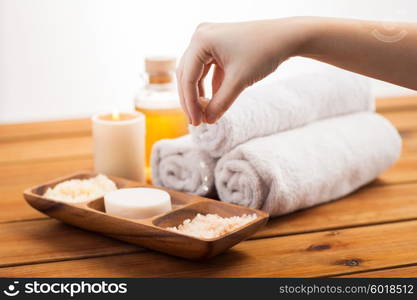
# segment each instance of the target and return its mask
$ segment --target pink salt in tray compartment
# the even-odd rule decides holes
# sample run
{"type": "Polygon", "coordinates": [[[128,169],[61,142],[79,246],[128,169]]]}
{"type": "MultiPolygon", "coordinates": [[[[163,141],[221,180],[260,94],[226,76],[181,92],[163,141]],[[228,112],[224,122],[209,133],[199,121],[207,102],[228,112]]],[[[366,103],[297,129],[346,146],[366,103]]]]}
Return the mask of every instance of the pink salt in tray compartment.
{"type": "Polygon", "coordinates": [[[90,201],[75,203],[62,202],[46,198],[43,195],[48,188],[53,187],[57,184],[72,179],[86,179],[94,177],[99,174],[91,172],[81,172],[64,177],[27,189],[24,193],[24,197],[31,206],[44,214],[68,224],[105,235],[116,239],[180,257],[199,260],[209,258],[219,254],[252,235],[268,221],[268,214],[262,211],[231,204],[150,185],[112,176],[107,177],[116,183],[117,188],[146,187],[161,189],[169,193],[172,201],[172,210],[168,212],[147,219],[130,219],[105,213],[103,197],[90,201]],[[219,237],[210,239],[198,238],[173,231],[165,228],[181,225],[185,219],[192,219],[198,214],[216,214],[222,217],[229,217],[255,214],[256,218],[250,222],[238,228],[219,237]]]}

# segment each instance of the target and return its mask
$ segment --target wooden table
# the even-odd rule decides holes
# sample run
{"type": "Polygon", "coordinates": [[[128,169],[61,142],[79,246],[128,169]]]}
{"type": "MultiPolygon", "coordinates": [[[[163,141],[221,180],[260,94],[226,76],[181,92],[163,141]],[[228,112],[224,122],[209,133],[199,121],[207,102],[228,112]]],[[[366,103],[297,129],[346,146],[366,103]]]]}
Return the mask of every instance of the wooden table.
{"type": "Polygon", "coordinates": [[[241,243],[225,253],[206,262],[192,262],[158,253],[114,240],[66,225],[42,215],[27,205],[22,196],[22,192],[25,188],[68,173],[92,167],[92,144],[89,120],[82,120],[6,125],[0,126],[0,276],[32,277],[119,277],[126,276],[149,277],[321,277],[325,276],[364,277],[417,277],[417,96],[393,99],[380,99],[377,106],[379,111],[396,125],[404,139],[403,154],[395,166],[370,185],[343,199],[271,220],[266,227],[249,240],[241,243]]]}

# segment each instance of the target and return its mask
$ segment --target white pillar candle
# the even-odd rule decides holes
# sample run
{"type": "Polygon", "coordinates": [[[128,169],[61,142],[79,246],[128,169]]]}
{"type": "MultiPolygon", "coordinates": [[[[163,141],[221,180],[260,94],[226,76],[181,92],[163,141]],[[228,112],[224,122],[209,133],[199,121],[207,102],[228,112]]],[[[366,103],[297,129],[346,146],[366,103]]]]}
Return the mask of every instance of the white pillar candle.
{"type": "Polygon", "coordinates": [[[137,112],[129,112],[131,113],[111,114],[100,114],[93,116],[92,121],[94,148],[94,167],[96,172],[117,176],[141,182],[145,182],[145,116],[137,112]]]}
{"type": "Polygon", "coordinates": [[[141,219],[151,217],[171,210],[171,199],[169,194],[163,190],[150,188],[127,188],[125,189],[120,189],[107,193],[104,197],[105,211],[110,214],[123,217],[135,219],[141,219]]]}

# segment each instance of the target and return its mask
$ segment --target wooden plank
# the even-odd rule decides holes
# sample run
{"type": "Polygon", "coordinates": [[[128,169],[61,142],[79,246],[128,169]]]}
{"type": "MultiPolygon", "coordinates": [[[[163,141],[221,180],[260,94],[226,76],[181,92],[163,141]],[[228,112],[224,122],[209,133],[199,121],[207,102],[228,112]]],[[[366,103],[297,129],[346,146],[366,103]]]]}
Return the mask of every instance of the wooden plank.
{"type": "Polygon", "coordinates": [[[402,156],[409,155],[417,155],[417,130],[401,130],[399,132],[402,138],[403,143],[402,148],[402,156]]]}
{"type": "MultiPolygon", "coordinates": [[[[75,160],[79,159],[92,158],[92,142],[90,137],[78,137],[76,138],[70,138],[32,141],[26,142],[18,142],[3,144],[0,148],[0,168],[2,168],[1,164],[15,165],[23,162],[27,164],[37,160],[41,161],[69,159],[67,160],[75,160]]],[[[417,155],[417,131],[404,131],[402,133],[404,142],[403,149],[404,147],[403,155],[417,155]]],[[[9,173],[0,172],[0,174],[8,175],[9,173]]],[[[0,184],[4,180],[0,176],[0,184]]],[[[13,168],[8,168],[9,172],[13,168]]]]}
{"type": "Polygon", "coordinates": [[[29,206],[23,198],[22,194],[24,190],[31,186],[37,185],[53,179],[59,177],[81,170],[92,170],[92,158],[79,158],[70,160],[55,160],[43,162],[33,162],[25,164],[9,165],[0,165],[0,223],[5,222],[29,219],[46,217],[29,206]]]}
{"type": "MultiPolygon", "coordinates": [[[[23,161],[29,166],[25,169],[37,172],[38,171],[30,166],[30,164],[36,163],[36,160],[45,160],[45,163],[50,160],[55,160],[57,161],[65,159],[76,161],[80,159],[92,159],[92,145],[91,140],[87,137],[80,138],[62,139],[66,141],[63,145],[61,139],[43,140],[39,141],[12,143],[0,146],[0,162],[9,164],[5,166],[0,165],[0,185],[4,184],[5,177],[13,180],[13,176],[9,176],[10,172],[17,173],[13,171],[14,168],[18,169],[17,165],[23,161]]],[[[413,155],[417,155],[417,131],[405,131],[402,133],[404,142],[403,146],[404,150],[400,162],[406,156],[413,155]]],[[[414,159],[405,159],[401,165],[414,162],[414,159]]],[[[21,173],[14,176],[23,176],[18,178],[24,178],[25,175],[21,173]]],[[[43,168],[38,163],[39,169],[43,168]]]]}
{"type": "MultiPolygon", "coordinates": [[[[84,169],[91,169],[92,165],[92,158],[75,158],[68,161],[66,157],[62,158],[58,157],[45,161],[35,161],[22,164],[12,164],[0,165],[0,222],[39,218],[43,216],[28,206],[23,199],[21,194],[24,189],[30,186],[42,183],[51,179],[84,169]]],[[[417,156],[412,156],[408,155],[401,158],[394,167],[381,175],[379,180],[372,185],[386,185],[413,182],[417,182],[417,156]]],[[[381,220],[390,220],[391,217],[387,218],[386,213],[381,213],[381,220]]],[[[412,133],[404,139],[409,140],[412,133]]],[[[47,141],[40,141],[41,145],[47,141]]],[[[66,152],[66,147],[61,149],[66,152]]],[[[339,208],[344,211],[344,206],[339,208]]],[[[291,228],[294,224],[291,221],[291,228]]],[[[416,146],[417,144],[417,134],[416,136],[416,146]]]]}
{"type": "Polygon", "coordinates": [[[88,136],[84,137],[73,137],[39,140],[21,141],[1,144],[0,151],[0,164],[26,163],[32,161],[54,159],[65,157],[70,158],[80,157],[87,158],[92,156],[92,138],[88,136]]]}
{"type": "MultiPolygon", "coordinates": [[[[30,139],[50,137],[61,137],[64,135],[91,135],[91,122],[89,118],[84,118],[80,119],[74,119],[53,121],[4,124],[0,124],[0,142],[9,141],[14,141],[18,139],[30,139]]],[[[378,112],[385,112],[403,110],[417,110],[417,95],[410,95],[412,96],[407,96],[384,98],[378,98],[376,101],[376,107],[378,112]]]]}
{"type": "Polygon", "coordinates": [[[59,277],[171,277],[301,277],[334,276],[357,271],[363,271],[379,268],[385,268],[408,264],[417,263],[417,240],[414,235],[417,230],[417,221],[411,221],[392,224],[387,224],[349,229],[338,231],[331,231],[248,241],[239,244],[225,253],[208,261],[196,262],[176,258],[154,252],[147,252],[87,259],[66,261],[35,265],[0,268],[0,276],[23,277],[46,277],[50,276],[59,277]]]}
{"type": "Polygon", "coordinates": [[[22,196],[23,192],[22,186],[15,188],[0,188],[0,227],[1,223],[19,221],[29,220],[33,219],[46,218],[46,216],[35,210],[30,206],[26,202],[22,196]]]}
{"type": "MultiPolygon", "coordinates": [[[[390,187],[386,185],[397,184],[412,181],[417,182],[417,156],[401,159],[394,168],[382,174],[379,180],[372,185],[376,188],[362,190],[343,199],[271,221],[271,225],[267,227],[279,227],[271,234],[282,234],[303,231],[309,231],[323,229],[323,223],[320,219],[324,217],[334,221],[327,223],[328,228],[352,225],[357,225],[359,220],[365,222],[359,224],[365,224],[369,222],[381,222],[393,220],[399,216],[406,219],[417,217],[417,213],[412,209],[416,200],[413,195],[417,189],[417,185],[406,185],[398,187],[390,187]],[[375,212],[369,216],[367,210],[375,212]],[[390,210],[384,210],[385,205],[390,210]]],[[[22,191],[27,188],[70,173],[84,169],[92,169],[92,159],[83,159],[41,162],[33,162],[29,164],[11,165],[0,166],[0,222],[39,218],[43,216],[26,204],[22,196],[22,191]]]]}
{"type": "MultiPolygon", "coordinates": [[[[0,142],[7,142],[33,139],[56,138],[67,136],[86,136],[91,135],[91,122],[89,118],[85,118],[81,119],[75,119],[54,121],[6,124],[0,124],[0,142]]],[[[406,96],[402,97],[384,98],[377,99],[376,103],[377,111],[383,113],[397,111],[404,111],[417,110],[417,96],[406,96]]]]}
{"type": "Polygon", "coordinates": [[[90,119],[70,119],[72,120],[67,120],[43,122],[22,123],[10,124],[0,124],[0,143],[5,142],[43,138],[58,138],[66,136],[74,136],[91,135],[91,123],[90,119]]]}
{"type": "Polygon", "coordinates": [[[356,273],[348,275],[339,276],[339,277],[354,278],[396,278],[394,277],[403,278],[416,278],[417,276],[417,266],[410,266],[408,267],[401,267],[385,269],[367,272],[356,273]]]}
{"type": "MultiPolygon", "coordinates": [[[[84,169],[92,169],[92,158],[77,157],[69,159],[66,157],[57,157],[44,161],[30,161],[24,164],[8,164],[0,165],[0,222],[26,219],[29,218],[38,218],[42,216],[26,204],[23,200],[21,194],[24,189],[30,186],[42,183],[51,179],[84,169]],[[13,215],[9,211],[14,211],[13,215]]],[[[412,182],[417,181],[417,156],[403,156],[394,167],[381,175],[379,180],[373,185],[385,185],[412,182]]],[[[417,134],[409,133],[405,140],[415,140],[417,150],[417,134]]],[[[66,155],[68,149],[64,147],[60,149],[62,155],[66,155]]],[[[38,141],[38,145],[44,145],[50,143],[47,141],[38,141]]],[[[38,153],[42,153],[42,148],[38,146],[38,153]]],[[[412,144],[408,143],[408,149],[412,144]]]]}
{"type": "MultiPolygon", "coordinates": [[[[412,185],[398,188],[383,187],[384,185],[397,184],[407,182],[417,182],[417,156],[410,156],[400,160],[393,168],[382,174],[380,178],[373,186],[380,186],[375,190],[365,190],[341,200],[292,215],[278,219],[283,221],[272,221],[270,225],[277,223],[279,231],[272,234],[282,234],[301,231],[309,231],[323,229],[320,219],[324,216],[334,219],[334,223],[329,223],[333,228],[357,223],[361,215],[363,222],[381,222],[395,219],[398,215],[404,218],[413,218],[417,216],[412,208],[415,203],[412,196],[416,188],[412,185]],[[367,210],[375,211],[377,215],[367,216],[367,210]],[[383,203],[391,209],[387,211],[378,203],[383,203]],[[311,218],[311,222],[304,221],[307,216],[311,218]],[[404,199],[396,196],[396,195],[405,195],[404,199]],[[351,214],[350,219],[345,216],[351,214]],[[395,199],[390,199],[391,195],[395,199]]],[[[28,164],[6,165],[0,166],[0,222],[39,218],[43,216],[26,204],[22,196],[22,191],[30,186],[40,184],[44,182],[79,170],[92,168],[92,162],[91,157],[71,160],[54,160],[43,162],[32,162],[28,164]]]]}
{"type": "Polygon", "coordinates": [[[395,97],[383,98],[378,98],[376,101],[376,108],[377,112],[401,111],[401,110],[404,111],[417,110],[417,95],[412,95],[408,96],[395,97]]]}
{"type": "Polygon", "coordinates": [[[71,158],[69,159],[65,157],[63,158],[58,158],[45,161],[33,161],[23,164],[10,164],[0,165],[0,188],[5,187],[12,187],[16,185],[23,185],[27,188],[33,185],[37,185],[68,174],[82,170],[93,168],[93,161],[92,157],[71,158]]]}
{"type": "Polygon", "coordinates": [[[392,122],[399,131],[403,131],[416,130],[417,128],[417,110],[413,110],[415,111],[402,111],[386,112],[382,113],[382,115],[392,122]]]}
{"type": "Polygon", "coordinates": [[[403,155],[394,165],[394,166],[383,173],[379,176],[377,180],[373,183],[373,186],[401,184],[406,183],[417,182],[417,155],[403,155]]]}
{"type": "MultiPolygon", "coordinates": [[[[92,155],[92,141],[89,136],[73,137],[70,136],[57,138],[34,140],[21,140],[13,142],[3,143],[0,149],[0,164],[7,163],[24,162],[34,160],[42,160],[63,157],[77,157],[81,156],[86,157],[92,155]]],[[[383,114],[389,119],[401,130],[404,136],[409,135],[410,148],[416,151],[417,145],[417,133],[409,131],[417,131],[417,111],[411,112],[392,112],[383,114]]],[[[8,125],[0,125],[1,131],[6,131],[3,126],[10,126],[8,125]]]]}
{"type": "MultiPolygon", "coordinates": [[[[14,164],[10,161],[16,157],[4,155],[3,160],[9,159],[7,164],[0,165],[0,187],[4,185],[12,185],[18,183],[26,183],[27,187],[33,184],[42,183],[43,180],[54,178],[55,174],[62,176],[69,172],[78,171],[71,166],[74,161],[74,166],[78,166],[82,169],[86,168],[82,164],[88,160],[88,167],[92,167],[91,163],[92,159],[89,139],[85,137],[80,140],[85,144],[78,147],[81,150],[74,150],[73,147],[59,147],[59,153],[55,150],[55,157],[46,160],[42,158],[45,152],[50,152],[49,148],[57,143],[56,140],[50,141],[45,140],[34,143],[28,143],[20,156],[23,159],[34,159],[34,161],[28,161],[23,165],[19,162],[14,164]],[[32,154],[29,149],[33,147],[37,154],[32,154]],[[82,156],[80,157],[72,157],[73,154],[82,156]],[[39,161],[33,158],[38,156],[39,161]],[[80,161],[84,162],[81,164],[77,163],[80,161]]],[[[393,169],[383,174],[384,179],[395,173],[408,172],[414,170],[415,157],[417,157],[417,131],[408,131],[403,133],[404,147],[403,155],[393,169]],[[411,167],[406,168],[407,164],[411,167]]],[[[11,149],[7,150],[8,154],[18,149],[17,143],[12,143],[11,149]]],[[[410,180],[414,180],[413,174],[404,173],[404,178],[411,174],[410,180]]],[[[71,139],[71,142],[77,143],[78,137],[75,140],[71,139]]],[[[0,146],[0,153],[6,151],[0,146]]],[[[398,183],[410,181],[399,181],[398,183]]]]}
{"type": "MultiPolygon", "coordinates": [[[[258,239],[320,231],[336,230],[339,228],[381,223],[417,218],[417,192],[417,184],[364,189],[348,198],[312,208],[279,218],[272,219],[264,228],[250,239],[258,239]]],[[[0,248],[0,257],[6,257],[1,251],[16,252],[26,251],[28,253],[39,244],[46,245],[53,242],[48,234],[42,235],[41,233],[55,231],[57,221],[47,219],[34,222],[16,222],[5,224],[0,224],[0,232],[12,239],[14,233],[21,232],[26,234],[14,235],[16,241],[7,243],[8,247],[0,248]],[[27,233],[30,227],[41,228],[39,233],[27,233]],[[27,223],[32,224],[28,228],[27,223]]],[[[106,250],[102,252],[98,251],[94,255],[120,254],[119,248],[114,248],[112,253],[106,250]]],[[[62,246],[66,256],[71,257],[72,248],[68,249],[62,246]]],[[[11,259],[7,261],[2,259],[0,263],[7,264],[17,263],[11,259]]],[[[66,236],[70,237],[70,227],[66,227],[66,236]]],[[[33,261],[23,256],[20,258],[28,263],[33,261]]],[[[8,240],[0,234],[0,241],[8,240]]],[[[79,231],[74,229],[76,237],[79,231]]],[[[58,252],[54,258],[58,260],[58,252]]],[[[79,255],[75,251],[74,256],[79,255]]]]}
{"type": "Polygon", "coordinates": [[[137,252],[140,248],[136,246],[124,243],[99,235],[71,227],[55,220],[47,219],[40,221],[32,221],[2,224],[0,227],[0,239],[5,247],[0,247],[0,266],[5,266],[61,260],[100,256],[118,253],[128,253],[137,252]]]}
{"type": "Polygon", "coordinates": [[[275,236],[334,229],[371,224],[383,223],[417,218],[417,183],[411,184],[384,186],[371,188],[364,188],[342,199],[338,200],[280,217],[271,219],[266,226],[253,237],[256,238],[262,238],[275,236]]]}

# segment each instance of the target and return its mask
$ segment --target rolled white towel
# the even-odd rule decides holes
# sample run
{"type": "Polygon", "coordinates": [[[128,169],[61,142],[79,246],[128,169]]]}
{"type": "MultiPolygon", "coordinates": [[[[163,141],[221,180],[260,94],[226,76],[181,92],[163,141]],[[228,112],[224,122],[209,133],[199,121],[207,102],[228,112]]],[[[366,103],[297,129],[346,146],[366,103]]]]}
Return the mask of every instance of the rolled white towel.
{"type": "Polygon", "coordinates": [[[331,68],[313,73],[303,74],[289,78],[253,87],[243,92],[222,118],[214,124],[203,124],[197,127],[190,126],[190,131],[195,143],[214,157],[220,157],[228,152],[238,145],[253,138],[266,136],[307,124],[313,121],[339,115],[363,111],[374,111],[374,101],[369,80],[362,76],[336,68],[331,68]]]}
{"type": "Polygon", "coordinates": [[[152,178],[153,184],[166,187],[185,192],[205,196],[212,196],[214,193],[214,169],[216,160],[200,149],[193,143],[190,136],[187,135],[182,137],[174,139],[167,139],[161,140],[155,143],[152,149],[151,160],[152,178]]]}
{"type": "Polygon", "coordinates": [[[384,118],[374,113],[367,112],[337,117],[320,121],[295,129],[270,136],[254,139],[237,147],[219,160],[215,169],[215,183],[219,197],[223,201],[265,210],[273,216],[280,215],[335,199],[348,194],[376,178],[379,174],[392,165],[399,156],[401,151],[401,140],[396,129],[384,118]]]}

